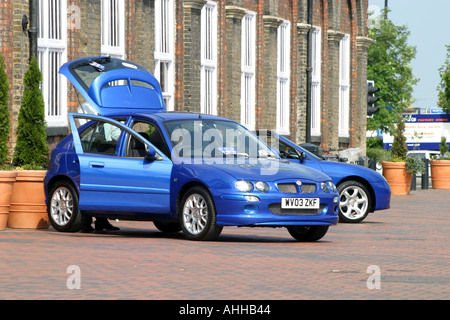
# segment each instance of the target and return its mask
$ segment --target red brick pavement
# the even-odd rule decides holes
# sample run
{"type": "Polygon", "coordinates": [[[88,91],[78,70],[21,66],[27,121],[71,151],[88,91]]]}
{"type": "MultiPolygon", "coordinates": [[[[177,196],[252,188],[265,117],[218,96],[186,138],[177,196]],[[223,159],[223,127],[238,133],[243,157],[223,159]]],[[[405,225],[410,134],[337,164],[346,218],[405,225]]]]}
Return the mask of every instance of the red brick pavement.
{"type": "Polygon", "coordinates": [[[59,233],[53,230],[28,230],[8,229],[0,232],[0,299],[154,299],[185,299],[194,300],[231,299],[295,300],[302,299],[425,299],[450,299],[450,205],[450,190],[418,190],[407,196],[392,196],[391,209],[371,214],[361,224],[340,224],[331,228],[323,240],[313,243],[300,243],[293,240],[285,229],[239,228],[225,228],[217,242],[194,242],[185,240],[182,234],[170,235],[159,232],[149,222],[117,222],[122,231],[106,233],[59,233]],[[72,274],[67,272],[68,267],[74,265],[80,269],[80,289],[68,290],[67,281],[72,274]],[[373,264],[380,269],[380,289],[369,289],[367,285],[370,274],[366,269],[373,264]]]}

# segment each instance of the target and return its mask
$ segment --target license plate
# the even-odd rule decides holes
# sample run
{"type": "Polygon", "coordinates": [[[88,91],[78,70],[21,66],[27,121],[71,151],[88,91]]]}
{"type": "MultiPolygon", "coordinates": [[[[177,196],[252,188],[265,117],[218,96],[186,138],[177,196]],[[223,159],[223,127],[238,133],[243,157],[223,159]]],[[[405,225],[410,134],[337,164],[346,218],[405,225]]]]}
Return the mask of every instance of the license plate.
{"type": "Polygon", "coordinates": [[[284,209],[317,209],[320,207],[320,203],[319,198],[282,198],[281,204],[281,208],[284,209]]]}

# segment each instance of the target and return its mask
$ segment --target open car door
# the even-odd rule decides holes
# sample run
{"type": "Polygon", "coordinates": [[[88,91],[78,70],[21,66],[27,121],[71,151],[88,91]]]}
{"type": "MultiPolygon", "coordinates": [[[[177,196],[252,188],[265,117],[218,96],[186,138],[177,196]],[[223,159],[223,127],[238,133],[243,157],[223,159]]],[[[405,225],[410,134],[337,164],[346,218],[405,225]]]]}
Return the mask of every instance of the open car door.
{"type": "Polygon", "coordinates": [[[110,118],[92,115],[77,114],[69,113],[69,120],[72,132],[75,151],[78,158],[80,169],[80,181],[79,210],[85,210],[111,213],[116,212],[122,212],[164,215],[170,213],[170,181],[173,164],[165,155],[139,134],[125,125],[110,118]],[[75,119],[87,119],[91,124],[84,127],[82,132],[78,132],[75,119]],[[126,149],[137,145],[141,147],[142,152],[130,157],[126,149]]]}

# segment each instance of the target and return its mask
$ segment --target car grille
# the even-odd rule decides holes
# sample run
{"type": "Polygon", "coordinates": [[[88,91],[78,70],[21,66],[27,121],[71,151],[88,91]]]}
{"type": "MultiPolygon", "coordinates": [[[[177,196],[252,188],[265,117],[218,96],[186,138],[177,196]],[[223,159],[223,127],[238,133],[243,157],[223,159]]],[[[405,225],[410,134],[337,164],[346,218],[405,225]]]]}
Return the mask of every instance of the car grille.
{"type": "Polygon", "coordinates": [[[286,193],[297,193],[297,189],[296,184],[292,183],[280,183],[279,185],[278,183],[278,188],[281,192],[286,193]]]}
{"type": "Polygon", "coordinates": [[[279,215],[316,215],[320,214],[323,210],[325,206],[324,204],[321,204],[319,209],[282,209],[280,203],[274,203],[269,205],[269,210],[273,213],[279,215]]]}
{"type": "Polygon", "coordinates": [[[315,193],[316,189],[316,185],[314,184],[302,184],[302,193],[306,194],[309,193],[315,193]]]}
{"type": "MultiPolygon", "coordinates": [[[[294,183],[280,183],[279,185],[278,183],[278,188],[281,192],[286,193],[297,193],[297,185],[294,183]]],[[[301,193],[306,194],[315,193],[316,189],[316,185],[314,184],[305,184],[307,183],[303,184],[299,188],[301,193]]]]}

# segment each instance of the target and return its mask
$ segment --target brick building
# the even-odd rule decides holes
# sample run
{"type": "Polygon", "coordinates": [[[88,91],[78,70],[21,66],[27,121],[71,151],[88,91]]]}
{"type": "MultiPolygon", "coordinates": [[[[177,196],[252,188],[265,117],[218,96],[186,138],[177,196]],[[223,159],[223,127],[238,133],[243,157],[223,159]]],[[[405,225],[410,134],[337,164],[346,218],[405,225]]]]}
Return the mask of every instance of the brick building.
{"type": "Polygon", "coordinates": [[[323,149],[355,147],[365,148],[366,114],[366,81],[367,49],[371,42],[367,37],[367,14],[368,0],[176,0],[0,0],[0,49],[6,60],[11,89],[12,145],[14,141],[23,87],[22,81],[30,55],[30,30],[37,26],[37,55],[44,78],[42,87],[46,104],[48,142],[51,147],[68,133],[67,112],[77,112],[80,101],[75,91],[57,71],[62,63],[85,56],[109,55],[133,61],[146,67],[160,80],[167,109],[216,114],[237,120],[251,129],[274,129],[300,143],[307,141],[322,145],[323,149]]]}

